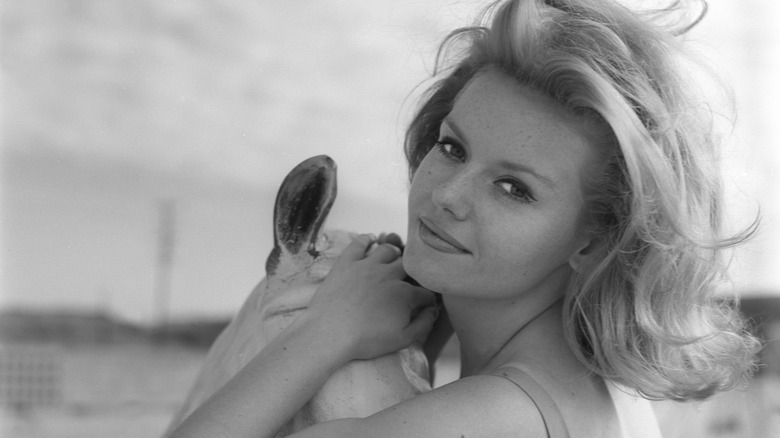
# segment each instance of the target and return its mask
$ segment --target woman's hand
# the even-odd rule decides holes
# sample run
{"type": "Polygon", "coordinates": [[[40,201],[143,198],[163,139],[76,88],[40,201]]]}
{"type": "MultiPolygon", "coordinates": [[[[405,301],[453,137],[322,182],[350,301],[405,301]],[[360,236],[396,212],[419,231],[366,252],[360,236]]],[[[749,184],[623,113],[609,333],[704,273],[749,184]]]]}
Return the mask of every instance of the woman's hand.
{"type": "Polygon", "coordinates": [[[406,276],[401,259],[400,238],[392,234],[377,241],[368,235],[360,235],[342,253],[312,299],[306,317],[314,319],[317,326],[332,333],[342,341],[348,343],[349,359],[369,359],[402,349],[415,341],[423,342],[435,321],[438,311],[433,293],[424,288],[404,282],[406,276]]]}
{"type": "Polygon", "coordinates": [[[375,241],[368,236],[360,236],[347,247],[317,291],[307,311],[294,321],[253,358],[242,370],[178,426],[170,437],[273,437],[283,425],[312,398],[334,372],[350,360],[374,358],[403,348],[415,341],[423,341],[431,328],[437,312],[433,293],[403,281],[406,276],[401,263],[400,238],[391,235],[375,241]],[[373,243],[380,243],[370,251],[373,243]]]}

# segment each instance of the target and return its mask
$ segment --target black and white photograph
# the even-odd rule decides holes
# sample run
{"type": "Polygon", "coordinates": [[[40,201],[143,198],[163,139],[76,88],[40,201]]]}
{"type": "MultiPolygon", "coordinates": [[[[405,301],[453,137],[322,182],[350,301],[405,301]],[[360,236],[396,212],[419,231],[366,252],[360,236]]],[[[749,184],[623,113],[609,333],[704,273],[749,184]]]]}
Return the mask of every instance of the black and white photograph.
{"type": "Polygon", "coordinates": [[[780,438],[780,122],[780,3],[767,0],[289,0],[0,0],[0,436],[20,438],[185,437],[407,437],[780,438]]]}

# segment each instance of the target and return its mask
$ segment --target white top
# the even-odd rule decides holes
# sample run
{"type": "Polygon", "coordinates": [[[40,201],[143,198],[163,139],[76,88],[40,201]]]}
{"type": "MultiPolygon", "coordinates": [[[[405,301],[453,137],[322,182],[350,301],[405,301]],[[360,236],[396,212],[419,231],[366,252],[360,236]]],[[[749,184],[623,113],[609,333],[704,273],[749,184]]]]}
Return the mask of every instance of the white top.
{"type": "Polygon", "coordinates": [[[660,428],[650,401],[639,396],[634,391],[607,381],[606,384],[612,398],[619,420],[623,438],[662,438],[660,428]]]}

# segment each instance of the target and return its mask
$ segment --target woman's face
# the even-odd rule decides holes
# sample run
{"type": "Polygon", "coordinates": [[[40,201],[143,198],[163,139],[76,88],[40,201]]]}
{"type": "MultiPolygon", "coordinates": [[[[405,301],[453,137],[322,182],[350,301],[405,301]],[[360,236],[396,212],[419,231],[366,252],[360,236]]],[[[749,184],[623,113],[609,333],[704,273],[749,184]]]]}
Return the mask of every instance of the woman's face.
{"type": "Polygon", "coordinates": [[[423,160],[413,178],[409,200],[408,240],[403,261],[408,274],[429,289],[446,294],[490,298],[512,298],[530,291],[559,294],[563,292],[571,270],[589,243],[581,225],[581,214],[584,202],[581,184],[583,173],[592,152],[585,127],[555,103],[496,71],[486,71],[477,75],[460,93],[451,112],[441,125],[438,142],[423,160]]]}

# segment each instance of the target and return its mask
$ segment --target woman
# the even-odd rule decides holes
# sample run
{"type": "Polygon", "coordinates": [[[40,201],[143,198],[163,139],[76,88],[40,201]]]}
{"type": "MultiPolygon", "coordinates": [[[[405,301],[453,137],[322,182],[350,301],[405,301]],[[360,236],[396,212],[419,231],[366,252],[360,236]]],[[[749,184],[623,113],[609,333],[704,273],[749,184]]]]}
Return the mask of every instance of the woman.
{"type": "Polygon", "coordinates": [[[677,30],[669,29],[668,11],[641,16],[605,0],[515,0],[499,3],[485,14],[486,25],[454,32],[441,55],[458,52],[440,81],[433,86],[408,130],[406,148],[412,174],[407,243],[403,257],[398,244],[383,243],[369,253],[373,240],[363,235],[347,248],[317,292],[308,311],[253,359],[236,377],[181,425],[174,436],[272,436],[318,389],[333,372],[350,360],[373,358],[426,338],[440,310],[430,291],[438,292],[461,347],[461,379],[364,419],[343,419],[316,425],[294,436],[452,437],[463,436],[556,437],[570,435],[589,437],[659,436],[645,399],[701,399],[732,387],[749,374],[757,345],[729,306],[712,296],[722,277],[721,251],[748,236],[722,237],[719,230],[720,185],[709,126],[679,75],[677,30]],[[419,282],[419,287],[403,282],[407,274],[419,282]],[[279,402],[271,406],[258,402],[270,397],[279,402]]]}

